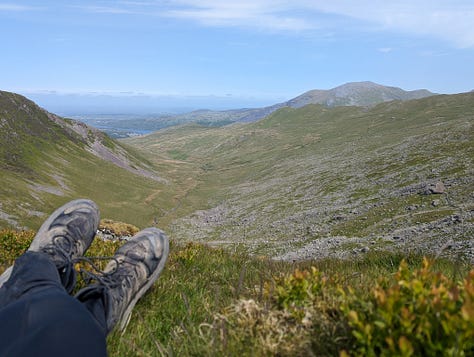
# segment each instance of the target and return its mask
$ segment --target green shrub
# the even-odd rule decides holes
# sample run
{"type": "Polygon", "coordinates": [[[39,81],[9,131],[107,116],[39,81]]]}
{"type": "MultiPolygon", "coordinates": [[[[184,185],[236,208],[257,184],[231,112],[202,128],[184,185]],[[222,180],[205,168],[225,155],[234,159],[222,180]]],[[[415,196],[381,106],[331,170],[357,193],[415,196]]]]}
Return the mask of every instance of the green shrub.
{"type": "Polygon", "coordinates": [[[362,299],[360,294],[351,289],[343,292],[342,309],[349,322],[355,342],[351,349],[354,355],[373,356],[388,356],[394,355],[407,356],[430,355],[465,356],[474,355],[474,270],[461,282],[453,281],[441,273],[433,271],[431,263],[425,258],[422,268],[411,272],[405,262],[401,264],[398,271],[393,278],[381,278],[367,299],[362,299]]]}
{"type": "Polygon", "coordinates": [[[319,297],[326,286],[327,278],[323,276],[321,272],[314,267],[309,270],[302,270],[297,269],[291,274],[276,279],[275,296],[277,306],[281,308],[296,308],[311,304],[318,295],[319,297]]]}
{"type": "Polygon", "coordinates": [[[314,267],[306,269],[296,269],[291,273],[279,273],[277,277],[265,282],[263,297],[259,299],[241,299],[235,302],[215,315],[212,324],[202,323],[206,343],[211,351],[217,351],[224,355],[234,354],[254,356],[266,356],[270,355],[287,356],[334,355],[347,345],[347,324],[339,309],[338,290],[340,279],[338,274],[332,274],[330,278],[314,267]]]}

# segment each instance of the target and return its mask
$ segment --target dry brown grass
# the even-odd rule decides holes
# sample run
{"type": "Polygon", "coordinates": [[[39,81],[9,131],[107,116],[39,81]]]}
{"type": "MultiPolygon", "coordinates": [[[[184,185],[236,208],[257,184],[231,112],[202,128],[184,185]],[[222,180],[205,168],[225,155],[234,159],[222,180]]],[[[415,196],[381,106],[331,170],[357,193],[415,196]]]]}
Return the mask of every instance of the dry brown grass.
{"type": "Polygon", "coordinates": [[[111,231],[117,235],[118,236],[123,236],[128,235],[132,236],[137,233],[140,229],[132,224],[116,221],[109,219],[100,219],[99,229],[107,229],[111,231]]]}

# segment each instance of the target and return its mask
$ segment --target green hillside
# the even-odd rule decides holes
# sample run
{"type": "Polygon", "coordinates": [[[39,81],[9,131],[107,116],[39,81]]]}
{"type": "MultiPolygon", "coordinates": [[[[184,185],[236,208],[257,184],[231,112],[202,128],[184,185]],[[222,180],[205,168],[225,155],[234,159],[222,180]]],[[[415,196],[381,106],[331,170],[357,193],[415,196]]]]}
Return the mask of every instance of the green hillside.
{"type": "Polygon", "coordinates": [[[156,170],[137,152],[111,140],[103,134],[78,122],[61,118],[45,111],[24,97],[9,92],[0,92],[0,174],[2,183],[0,189],[0,227],[27,228],[36,229],[48,215],[59,205],[73,198],[88,197],[97,201],[104,216],[142,226],[152,224],[154,215],[171,203],[172,198],[165,193],[156,200],[146,200],[150,196],[170,184],[160,177],[156,170]]]}
{"type": "MultiPolygon", "coordinates": [[[[216,128],[193,125],[172,128],[143,137],[116,142],[83,124],[49,114],[21,96],[0,91],[0,175],[0,228],[37,228],[47,215],[62,203],[79,196],[92,198],[99,204],[102,216],[143,226],[157,222],[171,237],[171,251],[165,270],[151,291],[137,304],[126,332],[115,331],[107,339],[110,356],[264,356],[471,355],[474,348],[474,320],[473,219],[474,93],[381,104],[373,108],[307,106],[299,109],[284,108],[257,123],[216,128]],[[425,254],[435,259],[422,259],[425,254]]],[[[0,274],[28,247],[35,232],[0,229],[0,274]]],[[[87,253],[91,256],[111,256],[122,242],[96,239],[87,253]]]]}
{"type": "Polygon", "coordinates": [[[283,108],[261,121],[218,128],[193,125],[169,128],[147,136],[117,142],[79,122],[58,117],[45,111],[23,97],[0,91],[1,124],[0,167],[2,177],[0,219],[1,227],[37,228],[47,214],[60,204],[74,197],[88,197],[98,201],[104,217],[123,221],[142,227],[157,223],[179,241],[201,241],[216,245],[242,245],[251,252],[289,260],[362,255],[371,250],[412,250],[428,253],[462,254],[468,259],[474,259],[473,243],[468,239],[473,233],[473,135],[474,97],[472,93],[447,96],[436,96],[412,101],[384,103],[369,109],[357,107],[329,107],[311,104],[302,108],[283,108]],[[444,194],[427,194],[437,184],[442,185],[444,194]]]}
{"type": "Polygon", "coordinates": [[[434,253],[442,251],[474,258],[472,243],[474,199],[472,195],[474,147],[473,133],[474,95],[470,93],[450,96],[436,96],[413,101],[384,103],[370,109],[351,107],[329,108],[313,104],[299,109],[284,108],[257,123],[219,128],[209,128],[193,125],[174,128],[126,141],[137,148],[174,162],[177,176],[193,182],[181,203],[171,214],[172,234],[181,239],[205,241],[215,245],[242,244],[253,252],[273,255],[288,259],[359,255],[370,250],[414,250],[434,253]],[[425,194],[439,182],[445,186],[445,194],[425,194]]]}

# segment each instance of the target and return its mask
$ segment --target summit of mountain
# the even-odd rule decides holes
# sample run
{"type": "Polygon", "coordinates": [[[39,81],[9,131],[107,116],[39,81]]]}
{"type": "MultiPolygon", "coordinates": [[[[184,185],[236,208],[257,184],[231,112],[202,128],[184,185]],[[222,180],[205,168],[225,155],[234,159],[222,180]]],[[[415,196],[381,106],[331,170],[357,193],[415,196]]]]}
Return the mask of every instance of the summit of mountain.
{"type": "Polygon", "coordinates": [[[237,121],[250,122],[259,120],[279,109],[283,107],[300,108],[310,104],[320,104],[328,107],[347,106],[370,107],[385,102],[397,100],[402,101],[425,98],[436,94],[424,89],[410,91],[406,91],[400,88],[387,86],[382,85],[368,81],[361,82],[352,82],[327,90],[316,89],[308,91],[296,97],[285,102],[276,104],[272,106],[254,110],[244,117],[237,121]]]}
{"type": "Polygon", "coordinates": [[[382,85],[368,81],[362,82],[353,82],[342,85],[329,90],[311,90],[301,95],[286,102],[287,106],[298,108],[310,104],[322,104],[329,107],[340,106],[370,106],[389,101],[396,100],[406,100],[419,99],[433,95],[435,94],[425,89],[409,91],[406,91],[400,88],[387,86],[382,85]]]}

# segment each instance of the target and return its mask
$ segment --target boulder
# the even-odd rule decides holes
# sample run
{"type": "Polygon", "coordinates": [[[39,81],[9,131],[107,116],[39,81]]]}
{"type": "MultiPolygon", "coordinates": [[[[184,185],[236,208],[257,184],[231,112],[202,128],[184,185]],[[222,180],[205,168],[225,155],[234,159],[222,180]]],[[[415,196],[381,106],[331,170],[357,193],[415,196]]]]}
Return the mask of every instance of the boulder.
{"type": "Polygon", "coordinates": [[[444,185],[441,181],[439,181],[435,184],[431,184],[427,185],[425,192],[425,194],[444,194],[446,191],[446,189],[444,185]]]}

